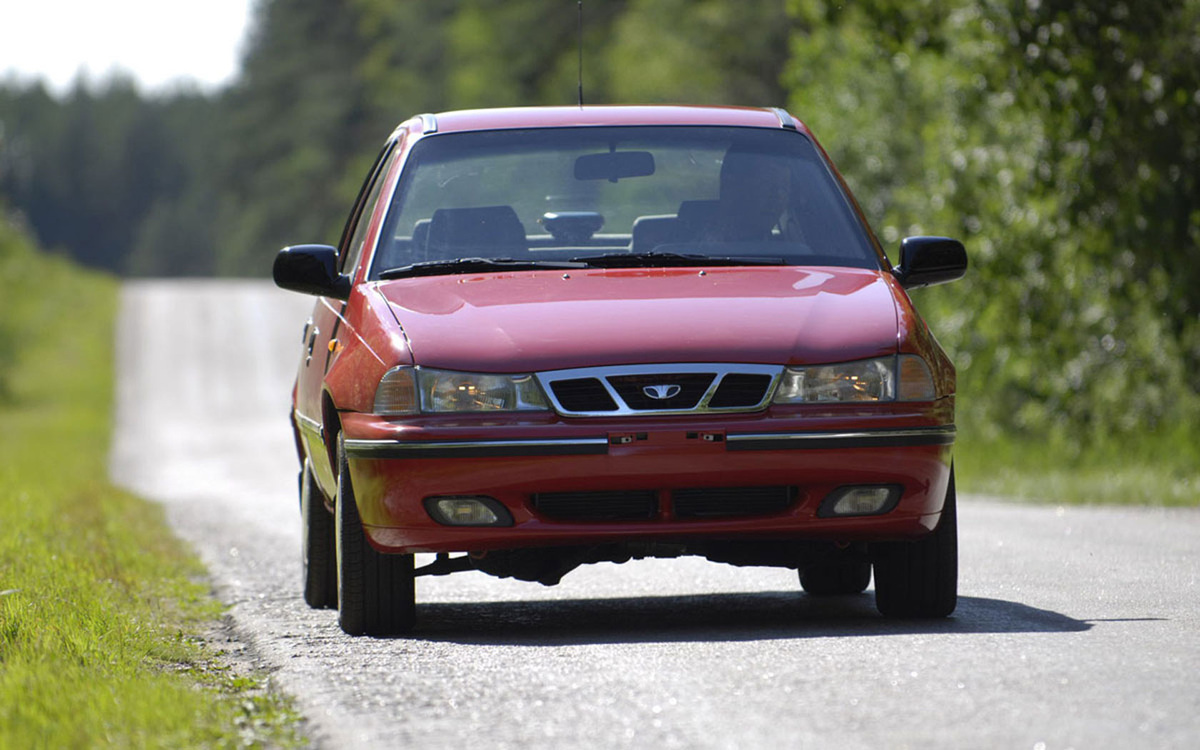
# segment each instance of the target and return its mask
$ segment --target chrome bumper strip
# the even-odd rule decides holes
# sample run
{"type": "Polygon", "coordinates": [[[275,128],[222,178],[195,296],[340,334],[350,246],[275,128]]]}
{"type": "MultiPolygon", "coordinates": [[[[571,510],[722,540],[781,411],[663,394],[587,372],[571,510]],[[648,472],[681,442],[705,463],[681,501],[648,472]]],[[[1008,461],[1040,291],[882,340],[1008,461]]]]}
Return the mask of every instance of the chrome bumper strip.
{"type": "Polygon", "coordinates": [[[316,436],[320,439],[324,439],[324,431],[321,424],[300,414],[297,410],[292,412],[296,423],[299,428],[316,436]]]}
{"type": "MultiPolygon", "coordinates": [[[[609,440],[605,437],[590,438],[423,442],[411,441],[346,439],[345,446],[347,456],[358,459],[425,459],[589,455],[606,455],[609,449],[609,440]]],[[[772,433],[728,434],[725,443],[728,451],[803,450],[936,446],[954,444],[956,431],[953,426],[942,427],[844,432],[772,433]]]]}
{"type": "Polygon", "coordinates": [[[603,437],[591,438],[565,439],[425,442],[412,442],[388,440],[362,440],[346,439],[344,445],[348,457],[362,459],[417,459],[586,455],[599,455],[608,453],[608,439],[603,437]]]}
{"type": "Polygon", "coordinates": [[[750,451],[769,450],[871,448],[878,447],[910,447],[954,444],[957,429],[953,426],[938,427],[885,430],[868,430],[849,432],[771,433],[749,434],[728,434],[725,440],[729,451],[750,451]]]}

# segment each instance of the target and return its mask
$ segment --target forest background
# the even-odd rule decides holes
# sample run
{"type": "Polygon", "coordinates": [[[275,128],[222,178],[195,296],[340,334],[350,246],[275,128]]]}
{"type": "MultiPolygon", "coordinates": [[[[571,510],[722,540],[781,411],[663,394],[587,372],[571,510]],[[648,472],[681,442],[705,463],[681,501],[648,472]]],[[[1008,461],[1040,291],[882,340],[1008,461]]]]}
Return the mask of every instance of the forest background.
{"type": "MultiPolygon", "coordinates": [[[[913,295],[959,368],[959,470],[967,489],[1023,494],[1057,500],[1200,504],[1200,0],[858,0],[592,0],[585,4],[584,79],[588,104],[658,102],[785,106],[809,125],[840,167],[893,261],[902,236],[937,233],[963,239],[972,266],[965,280],[913,295]]],[[[275,251],[286,244],[335,241],[365,171],[396,122],[416,113],[475,107],[575,103],[577,67],[575,1],[564,0],[260,0],[239,78],[219,92],[145,95],[128,79],[80,80],[63,96],[38,84],[0,83],[0,240],[20,231],[45,251],[124,276],[267,276],[275,251]]],[[[0,242],[0,290],[36,288],[7,242],[0,242]]],[[[13,353],[22,334],[9,316],[0,318],[0,349],[13,353]]],[[[8,356],[0,360],[0,399],[3,393],[8,356]]]]}

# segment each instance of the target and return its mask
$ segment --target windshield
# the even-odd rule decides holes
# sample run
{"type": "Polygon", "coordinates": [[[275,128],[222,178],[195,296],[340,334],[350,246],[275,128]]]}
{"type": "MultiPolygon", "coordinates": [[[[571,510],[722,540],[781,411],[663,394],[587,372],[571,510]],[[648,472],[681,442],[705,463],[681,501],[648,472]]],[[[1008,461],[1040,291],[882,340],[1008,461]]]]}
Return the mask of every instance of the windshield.
{"type": "Polygon", "coordinates": [[[810,140],[794,131],[694,126],[571,128],[450,133],[426,137],[415,145],[392,201],[370,273],[372,279],[482,270],[488,261],[503,260],[505,268],[561,268],[566,263],[605,267],[674,265],[825,265],[879,268],[879,261],[861,224],[810,140]]]}

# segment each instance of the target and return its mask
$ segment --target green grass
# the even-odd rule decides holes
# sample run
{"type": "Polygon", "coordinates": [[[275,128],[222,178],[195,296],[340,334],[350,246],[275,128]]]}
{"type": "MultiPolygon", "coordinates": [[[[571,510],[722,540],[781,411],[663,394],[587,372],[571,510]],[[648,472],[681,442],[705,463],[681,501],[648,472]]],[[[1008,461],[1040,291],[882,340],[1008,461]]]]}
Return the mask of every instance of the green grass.
{"type": "Polygon", "coordinates": [[[222,611],[202,580],[204,571],[194,556],[169,532],[159,507],[116,489],[107,482],[106,460],[111,427],[113,326],[117,285],[112,279],[80,271],[63,261],[23,254],[24,277],[37,285],[0,289],[19,356],[8,361],[8,394],[0,397],[0,677],[0,748],[121,747],[286,747],[300,744],[295,713],[257,678],[233,675],[203,643],[200,636],[222,611]]]}
{"type": "Polygon", "coordinates": [[[1196,427],[1181,425],[1150,435],[1120,435],[1099,441],[1085,452],[1062,440],[1018,440],[1006,437],[985,441],[974,441],[971,431],[960,426],[955,458],[959,491],[966,494],[987,494],[1025,501],[1064,504],[1142,505],[1150,506],[1200,507],[1200,436],[1196,427]]]}

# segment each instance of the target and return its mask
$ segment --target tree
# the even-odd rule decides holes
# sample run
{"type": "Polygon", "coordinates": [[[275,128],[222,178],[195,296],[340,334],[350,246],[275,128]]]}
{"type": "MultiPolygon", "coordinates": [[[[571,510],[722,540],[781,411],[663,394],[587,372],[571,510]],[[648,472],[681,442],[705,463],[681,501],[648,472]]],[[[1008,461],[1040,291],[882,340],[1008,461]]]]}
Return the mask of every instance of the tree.
{"type": "Polygon", "coordinates": [[[612,99],[625,102],[657,102],[762,106],[782,106],[788,95],[780,77],[788,57],[790,22],[784,0],[749,0],[741,3],[724,0],[630,0],[627,10],[617,19],[611,44],[606,49],[605,59],[612,99]]]}
{"type": "MultiPolygon", "coordinates": [[[[217,218],[218,274],[255,276],[266,274],[275,252],[283,245],[307,242],[335,242],[357,184],[345,181],[348,167],[359,155],[368,126],[367,92],[358,71],[366,55],[359,29],[360,14],[337,0],[269,0],[260,5],[241,76],[222,101],[225,122],[219,130],[224,147],[216,180],[221,203],[217,218]]],[[[379,130],[370,135],[382,142],[379,130]]]]}
{"type": "MultiPolygon", "coordinates": [[[[5,136],[0,142],[0,190],[26,217],[41,246],[63,249],[82,264],[117,272],[143,270],[129,267],[129,256],[141,233],[141,223],[153,209],[181,200],[184,192],[197,191],[196,174],[211,158],[211,102],[202,95],[182,91],[164,98],[144,98],[129,79],[117,76],[95,85],[81,78],[63,99],[55,99],[40,85],[0,91],[0,118],[5,136]]],[[[153,272],[173,272],[176,266],[170,252],[177,242],[167,241],[155,250],[153,272]]],[[[192,270],[211,269],[212,262],[191,266],[192,270]]],[[[211,245],[200,252],[211,258],[211,245]]]]}
{"type": "Polygon", "coordinates": [[[1197,2],[1162,2],[1137,25],[1122,24],[1121,5],[1098,11],[1088,2],[992,2],[871,0],[841,7],[814,0],[793,0],[788,7],[801,28],[794,36],[789,74],[794,109],[822,135],[890,247],[905,234],[944,233],[965,239],[973,266],[966,283],[929,294],[939,333],[958,357],[965,421],[981,438],[1005,434],[1055,440],[1077,454],[1123,430],[1151,431],[1165,423],[1185,422],[1196,413],[1196,366],[1194,301],[1168,277],[1184,271],[1197,247],[1194,217],[1197,131],[1196,102],[1184,95],[1200,72],[1184,52],[1197,44],[1197,2]],[[1137,70],[1154,50],[1162,86],[1139,83],[1137,70]]]}

